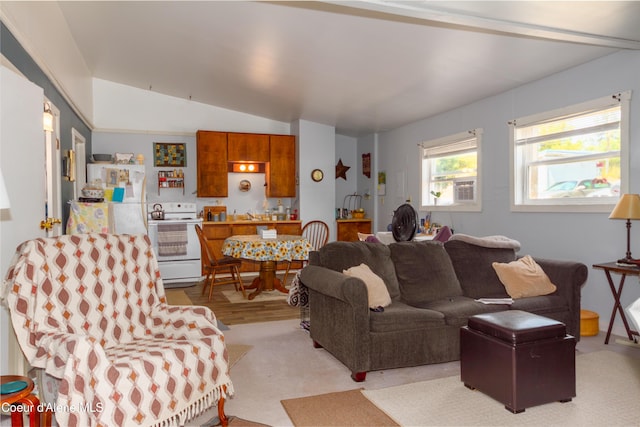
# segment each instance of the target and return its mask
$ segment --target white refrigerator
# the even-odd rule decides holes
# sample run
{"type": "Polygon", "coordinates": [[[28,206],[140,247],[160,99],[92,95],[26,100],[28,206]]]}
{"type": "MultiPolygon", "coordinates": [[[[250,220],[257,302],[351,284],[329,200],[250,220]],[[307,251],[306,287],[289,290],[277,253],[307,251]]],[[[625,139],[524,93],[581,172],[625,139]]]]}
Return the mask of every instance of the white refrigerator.
{"type": "Polygon", "coordinates": [[[87,165],[87,183],[101,186],[105,191],[105,199],[107,203],[107,194],[122,193],[122,201],[109,201],[109,231],[116,234],[147,234],[147,219],[146,174],[144,165],[135,165],[104,163],[92,163],[87,165]]]}

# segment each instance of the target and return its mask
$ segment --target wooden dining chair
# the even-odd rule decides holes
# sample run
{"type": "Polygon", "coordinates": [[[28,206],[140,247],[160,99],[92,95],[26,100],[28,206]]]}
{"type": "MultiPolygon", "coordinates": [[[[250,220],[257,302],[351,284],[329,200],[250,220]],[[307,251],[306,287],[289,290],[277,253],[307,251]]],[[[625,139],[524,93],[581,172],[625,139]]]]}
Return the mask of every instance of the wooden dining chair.
{"type": "Polygon", "coordinates": [[[228,256],[217,258],[208,244],[208,240],[200,226],[196,223],[195,227],[201,245],[202,251],[206,257],[204,264],[207,274],[207,276],[203,284],[202,296],[205,292],[208,286],[209,290],[208,300],[211,301],[213,289],[214,285],[234,284],[236,291],[241,290],[244,298],[247,299],[245,288],[239,272],[242,261],[241,259],[228,256]],[[228,273],[230,277],[219,278],[216,280],[217,273],[228,273]]]}
{"type": "MultiPolygon", "coordinates": [[[[307,222],[302,229],[301,235],[309,241],[312,247],[312,250],[318,250],[322,247],[327,244],[329,236],[329,227],[325,222],[318,220],[307,222]]],[[[286,281],[291,267],[292,261],[289,261],[283,279],[283,285],[286,285],[286,281]]],[[[301,260],[301,269],[308,261],[306,260],[301,260]]]]}

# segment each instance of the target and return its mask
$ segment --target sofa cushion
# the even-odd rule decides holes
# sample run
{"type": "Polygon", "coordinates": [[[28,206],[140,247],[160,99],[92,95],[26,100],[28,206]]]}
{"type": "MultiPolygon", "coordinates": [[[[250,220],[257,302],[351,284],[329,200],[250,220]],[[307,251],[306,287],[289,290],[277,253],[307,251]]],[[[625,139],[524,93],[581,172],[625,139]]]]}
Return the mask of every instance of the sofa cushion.
{"type": "Polygon", "coordinates": [[[451,262],[441,243],[425,241],[420,242],[411,241],[409,242],[399,242],[389,245],[399,284],[402,300],[413,306],[417,306],[426,302],[444,298],[462,295],[462,291],[451,262]]]}
{"type": "Polygon", "coordinates": [[[431,301],[420,306],[422,308],[436,311],[443,314],[446,325],[458,327],[465,326],[469,317],[477,314],[504,311],[509,309],[509,305],[505,304],[484,304],[464,296],[454,297],[431,301]]]}
{"type": "Polygon", "coordinates": [[[556,291],[556,287],[542,269],[533,259],[529,254],[517,260],[507,263],[494,262],[492,265],[508,294],[514,299],[526,297],[538,296],[550,294],[556,291]]]}
{"type": "Polygon", "coordinates": [[[358,266],[355,266],[343,271],[343,273],[349,276],[358,278],[364,282],[367,288],[368,300],[368,305],[370,308],[385,307],[391,303],[391,298],[384,282],[381,278],[371,271],[371,269],[365,264],[363,263],[358,266]]]}
{"type": "Polygon", "coordinates": [[[390,306],[386,307],[383,312],[370,312],[370,328],[371,332],[384,332],[403,331],[415,329],[427,329],[445,325],[445,320],[443,314],[433,310],[423,309],[410,306],[400,302],[393,302],[390,306]]]}
{"type": "Polygon", "coordinates": [[[362,242],[358,241],[354,242],[349,242],[338,241],[329,243],[318,251],[318,257],[314,256],[313,260],[321,266],[340,272],[349,268],[363,263],[369,266],[376,275],[382,278],[387,288],[392,299],[399,297],[400,293],[398,282],[394,266],[390,256],[390,250],[388,246],[379,244],[362,242]]]}
{"type": "Polygon", "coordinates": [[[474,299],[481,298],[509,297],[492,266],[492,262],[510,262],[516,259],[515,250],[510,248],[487,248],[459,240],[448,240],[444,246],[450,258],[463,291],[464,295],[474,299]]]}

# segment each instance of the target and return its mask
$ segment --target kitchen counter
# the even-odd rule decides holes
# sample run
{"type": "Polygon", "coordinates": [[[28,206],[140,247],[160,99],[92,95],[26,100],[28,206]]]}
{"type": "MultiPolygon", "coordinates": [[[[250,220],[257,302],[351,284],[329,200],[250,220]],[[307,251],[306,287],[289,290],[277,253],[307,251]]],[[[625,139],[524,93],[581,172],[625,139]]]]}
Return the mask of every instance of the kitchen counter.
{"type": "Polygon", "coordinates": [[[239,219],[241,220],[236,220],[230,221],[232,220],[222,221],[203,221],[204,225],[231,224],[231,225],[236,224],[246,225],[249,224],[261,225],[278,224],[301,224],[301,220],[255,220],[239,219]]]}

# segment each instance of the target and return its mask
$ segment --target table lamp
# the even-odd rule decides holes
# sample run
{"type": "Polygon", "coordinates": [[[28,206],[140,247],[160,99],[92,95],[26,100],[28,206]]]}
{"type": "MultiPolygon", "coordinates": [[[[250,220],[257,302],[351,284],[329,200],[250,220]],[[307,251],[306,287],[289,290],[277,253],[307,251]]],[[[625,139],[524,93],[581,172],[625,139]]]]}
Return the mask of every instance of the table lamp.
{"type": "Polygon", "coordinates": [[[640,194],[623,194],[610,214],[609,219],[626,219],[627,237],[627,249],[625,258],[619,259],[618,263],[629,263],[633,264],[635,260],[631,257],[630,242],[631,219],[640,219],[640,194]]]}

